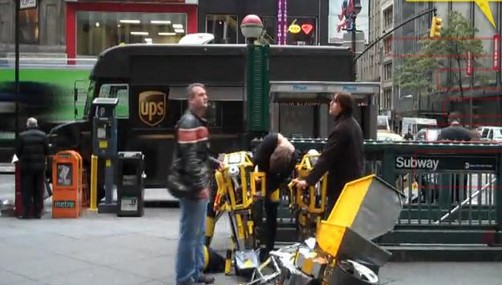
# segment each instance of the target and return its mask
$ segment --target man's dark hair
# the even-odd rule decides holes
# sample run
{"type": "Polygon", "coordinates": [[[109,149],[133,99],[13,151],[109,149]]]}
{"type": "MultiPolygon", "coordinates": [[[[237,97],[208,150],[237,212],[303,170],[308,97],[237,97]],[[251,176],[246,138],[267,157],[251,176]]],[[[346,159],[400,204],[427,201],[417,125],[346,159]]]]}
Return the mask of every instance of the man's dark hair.
{"type": "Polygon", "coordinates": [[[206,89],[204,84],[200,83],[192,83],[186,88],[187,92],[187,99],[189,99],[193,98],[194,94],[194,91],[193,91],[195,87],[200,87],[204,89],[206,89]]]}
{"type": "Polygon", "coordinates": [[[355,102],[353,97],[350,93],[344,92],[338,92],[334,94],[334,100],[340,105],[342,109],[342,113],[345,114],[352,115],[355,102]]]}
{"type": "Polygon", "coordinates": [[[449,114],[448,118],[449,124],[451,124],[455,122],[458,123],[460,123],[461,114],[458,112],[453,112],[449,114]]]}

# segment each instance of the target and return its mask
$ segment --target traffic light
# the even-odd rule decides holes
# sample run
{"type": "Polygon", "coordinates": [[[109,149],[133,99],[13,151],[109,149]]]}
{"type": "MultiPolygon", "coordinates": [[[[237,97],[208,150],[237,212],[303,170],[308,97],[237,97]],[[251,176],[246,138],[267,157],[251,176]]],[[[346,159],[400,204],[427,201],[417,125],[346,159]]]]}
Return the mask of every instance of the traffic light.
{"type": "Polygon", "coordinates": [[[430,31],[430,37],[433,38],[439,38],[441,35],[441,31],[442,25],[441,27],[442,21],[442,19],[438,17],[434,16],[432,19],[432,21],[430,31]]]}

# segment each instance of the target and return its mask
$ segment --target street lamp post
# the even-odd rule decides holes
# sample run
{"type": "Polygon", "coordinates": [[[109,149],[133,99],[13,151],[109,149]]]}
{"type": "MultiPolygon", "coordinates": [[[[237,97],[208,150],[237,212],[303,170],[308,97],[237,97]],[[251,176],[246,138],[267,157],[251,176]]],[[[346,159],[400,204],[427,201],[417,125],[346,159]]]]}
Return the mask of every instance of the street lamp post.
{"type": "Polygon", "coordinates": [[[356,31],[357,33],[356,22],[357,16],[360,12],[362,9],[361,1],[359,0],[353,0],[352,4],[353,6],[351,15],[352,41],[353,61],[353,80],[356,81],[357,79],[356,54],[356,31]]]}
{"type": "Polygon", "coordinates": [[[242,20],[240,28],[242,33],[246,39],[248,44],[253,45],[254,45],[254,41],[259,38],[263,30],[263,24],[261,20],[257,15],[251,14],[252,15],[248,15],[242,20]]]}
{"type": "Polygon", "coordinates": [[[246,93],[245,92],[244,109],[248,135],[251,136],[255,133],[262,133],[268,131],[269,123],[269,101],[268,97],[269,85],[269,44],[262,45],[257,41],[261,35],[263,30],[263,24],[260,18],[256,15],[251,14],[246,16],[242,21],[240,27],[242,33],[246,39],[247,45],[247,57],[245,77],[246,93]]]}

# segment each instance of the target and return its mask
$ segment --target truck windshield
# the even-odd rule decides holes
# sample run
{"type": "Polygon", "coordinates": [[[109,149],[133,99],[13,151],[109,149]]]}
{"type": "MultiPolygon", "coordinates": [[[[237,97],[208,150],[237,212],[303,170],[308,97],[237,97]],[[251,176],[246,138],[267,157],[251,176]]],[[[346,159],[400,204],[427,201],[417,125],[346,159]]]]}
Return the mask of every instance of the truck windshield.
{"type": "MultiPolygon", "coordinates": [[[[102,84],[99,90],[98,97],[105,98],[118,98],[119,102],[116,110],[116,114],[117,118],[129,118],[129,102],[128,98],[129,92],[129,88],[127,84],[102,84]]],[[[95,86],[94,82],[91,82],[92,87],[89,87],[89,91],[87,95],[85,114],[88,115],[94,98],[94,92],[95,86]]]]}
{"type": "Polygon", "coordinates": [[[377,129],[380,130],[385,130],[389,131],[390,129],[389,125],[388,118],[387,116],[378,116],[377,119],[377,129]]]}

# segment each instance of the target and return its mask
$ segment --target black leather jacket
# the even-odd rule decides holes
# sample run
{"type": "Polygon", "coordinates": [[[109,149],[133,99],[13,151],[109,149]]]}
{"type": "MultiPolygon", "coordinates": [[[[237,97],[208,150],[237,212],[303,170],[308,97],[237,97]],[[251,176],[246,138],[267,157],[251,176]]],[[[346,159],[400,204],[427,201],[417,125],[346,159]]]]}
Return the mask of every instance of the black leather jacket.
{"type": "Polygon", "coordinates": [[[25,131],[20,134],[17,142],[16,153],[20,163],[21,169],[28,171],[44,171],[46,164],[46,158],[48,154],[48,142],[47,135],[42,131],[36,127],[30,127],[25,131]]]}
{"type": "Polygon", "coordinates": [[[213,167],[216,167],[217,160],[210,156],[209,131],[208,133],[207,122],[203,119],[198,117],[189,110],[187,110],[180,119],[177,126],[177,150],[179,159],[175,159],[173,163],[178,163],[174,167],[179,170],[184,182],[188,180],[196,193],[210,186],[210,171],[209,167],[211,162],[213,167]]]}

